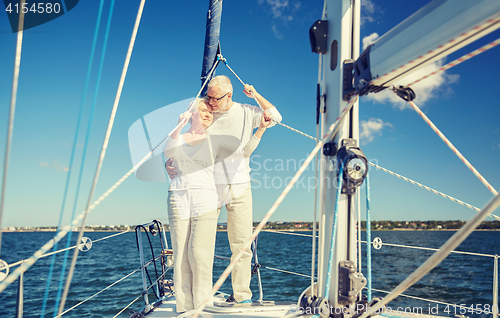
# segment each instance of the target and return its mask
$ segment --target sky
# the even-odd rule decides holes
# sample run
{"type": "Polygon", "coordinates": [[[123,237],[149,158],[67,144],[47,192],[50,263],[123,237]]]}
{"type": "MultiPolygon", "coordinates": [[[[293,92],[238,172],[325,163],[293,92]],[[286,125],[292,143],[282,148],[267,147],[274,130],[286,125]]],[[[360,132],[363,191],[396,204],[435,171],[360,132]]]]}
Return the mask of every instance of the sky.
{"type": "MultiPolygon", "coordinates": [[[[58,18],[24,32],[14,129],[3,216],[0,227],[56,226],[59,220],[78,114],[82,98],[98,9],[98,1],[80,1],[75,8],[58,18]]],[[[252,85],[279,109],[285,124],[315,136],[316,87],[318,72],[318,55],[311,52],[308,32],[311,25],[322,16],[323,1],[266,0],[226,1],[223,5],[220,41],[223,54],[231,67],[243,81],[252,85]]],[[[199,91],[208,0],[188,2],[150,0],[146,3],[103,166],[94,196],[94,201],[132,168],[129,135],[130,126],[151,112],[195,96],[199,91]]],[[[411,108],[385,94],[371,95],[360,98],[361,148],[369,160],[400,174],[481,208],[493,195],[463,164],[411,108]]],[[[500,189],[500,113],[497,92],[500,70],[497,47],[426,81],[418,88],[415,102],[496,189],[500,189]]],[[[115,4],[87,153],[76,213],[80,214],[85,208],[139,5],[139,0],[120,0],[115,4]]],[[[313,141],[283,127],[274,127],[266,132],[251,161],[253,183],[254,221],[260,221],[315,145],[313,141]]],[[[469,220],[473,211],[375,169],[370,176],[372,220],[469,220]]],[[[87,225],[141,224],[156,219],[168,224],[166,205],[168,182],[142,182],[133,174],[89,214],[87,225]]],[[[429,1],[423,1],[382,1],[362,1],[361,40],[366,44],[387,32],[429,1]]],[[[0,161],[3,172],[16,39],[5,13],[0,13],[0,161]]],[[[77,180],[96,82],[110,2],[106,1],[88,90],[64,214],[64,224],[68,224],[73,208],[77,180]]],[[[273,216],[270,221],[312,221],[314,210],[313,166],[309,168],[273,216]]],[[[438,62],[443,64],[499,38],[497,31],[438,62]]],[[[215,73],[230,76],[234,87],[234,101],[256,104],[242,93],[243,86],[222,64],[215,73]]],[[[361,200],[365,201],[365,189],[361,188],[361,200]]],[[[226,215],[222,213],[219,222],[225,222],[226,215]]],[[[179,116],[172,111],[172,121],[179,116]]]]}

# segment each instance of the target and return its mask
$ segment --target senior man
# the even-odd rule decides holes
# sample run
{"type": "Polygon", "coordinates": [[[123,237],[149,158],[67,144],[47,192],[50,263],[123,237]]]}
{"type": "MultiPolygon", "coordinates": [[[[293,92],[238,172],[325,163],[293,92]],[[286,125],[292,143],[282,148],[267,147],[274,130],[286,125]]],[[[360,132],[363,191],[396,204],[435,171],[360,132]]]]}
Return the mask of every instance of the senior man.
{"type": "MultiPolygon", "coordinates": [[[[223,136],[218,148],[215,169],[215,180],[219,202],[219,214],[221,207],[225,204],[228,215],[227,220],[227,232],[233,259],[240,251],[252,232],[252,197],[250,179],[249,157],[243,154],[243,148],[253,137],[253,130],[261,124],[261,117],[265,111],[269,113],[275,121],[280,122],[282,118],[276,107],[259,94],[252,85],[244,85],[244,92],[249,99],[255,97],[262,108],[246,104],[237,103],[232,100],[233,88],[231,82],[227,76],[220,75],[213,78],[208,85],[206,98],[214,113],[212,125],[207,129],[207,133],[212,136],[223,136]]],[[[251,303],[252,294],[250,288],[252,252],[247,249],[232,271],[232,286],[234,299],[239,303],[251,303]]],[[[166,166],[171,179],[175,174],[175,168],[166,166]]],[[[274,126],[273,122],[269,127],[274,126]]]]}

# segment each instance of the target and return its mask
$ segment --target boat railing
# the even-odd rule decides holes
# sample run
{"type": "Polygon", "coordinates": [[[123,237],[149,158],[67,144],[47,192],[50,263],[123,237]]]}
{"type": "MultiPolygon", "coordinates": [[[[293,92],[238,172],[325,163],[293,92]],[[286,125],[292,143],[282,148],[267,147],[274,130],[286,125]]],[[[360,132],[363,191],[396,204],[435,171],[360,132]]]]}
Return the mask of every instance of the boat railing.
{"type": "Polygon", "coordinates": [[[145,224],[139,225],[135,227],[136,239],[140,259],[143,288],[142,296],[143,295],[145,304],[144,313],[147,313],[154,308],[154,304],[150,304],[148,290],[154,285],[155,287],[153,291],[158,301],[162,300],[166,293],[166,286],[172,291],[169,281],[165,281],[165,274],[169,269],[173,267],[173,252],[168,246],[165,233],[165,229],[161,222],[157,220],[152,220],[154,221],[145,224]],[[147,261],[145,260],[142,236],[142,233],[145,233],[148,241],[151,254],[151,259],[147,261]],[[158,235],[161,247],[161,254],[155,257],[153,244],[151,240],[150,233],[153,237],[158,235]],[[151,263],[154,265],[156,280],[152,283],[147,267],[151,263]],[[159,258],[161,261],[161,273],[159,276],[156,263],[159,258]],[[148,288],[148,281],[149,280],[150,285],[148,288]]]}
{"type": "MultiPolygon", "coordinates": [[[[468,255],[478,257],[485,257],[493,259],[493,285],[492,300],[493,300],[491,308],[472,308],[464,305],[456,304],[405,294],[399,294],[402,297],[448,306],[448,308],[452,308],[455,313],[460,314],[473,312],[479,314],[491,314],[495,318],[499,316],[498,309],[498,261],[499,255],[487,254],[462,251],[451,251],[452,254],[468,255]]],[[[417,246],[397,244],[383,242],[380,238],[376,237],[369,244],[377,250],[378,250],[383,246],[387,246],[399,248],[404,248],[428,251],[436,251],[439,249],[417,246]]],[[[282,231],[265,230],[265,232],[286,235],[292,235],[312,238],[314,236],[307,234],[282,231]]],[[[289,274],[310,278],[312,276],[299,273],[277,269],[267,266],[262,265],[259,267],[289,274]]],[[[381,293],[389,294],[391,292],[369,287],[363,288],[370,294],[372,290],[381,293]]],[[[360,243],[368,244],[367,241],[359,240],[360,243]]],[[[217,258],[228,259],[220,256],[216,256],[217,258]]]]}
{"type": "MultiPolygon", "coordinates": [[[[474,256],[479,257],[487,257],[493,259],[493,285],[492,298],[493,302],[491,308],[473,308],[470,306],[466,306],[439,301],[403,294],[399,295],[404,297],[450,306],[456,311],[458,310],[461,314],[465,313],[461,310],[466,310],[466,312],[471,312],[481,314],[491,314],[495,317],[499,316],[498,303],[498,255],[460,251],[451,251],[451,254],[457,254],[474,256]]],[[[378,236],[369,243],[377,250],[381,249],[383,245],[392,247],[413,249],[431,251],[438,251],[439,249],[434,248],[397,244],[383,242],[378,236]]],[[[371,288],[371,290],[388,294],[390,292],[371,288]]],[[[361,243],[368,244],[367,241],[361,241],[361,243]]]]}
{"type": "MultiPolygon", "coordinates": [[[[113,317],[116,317],[122,313],[128,308],[142,297],[147,297],[147,293],[154,287],[157,296],[162,286],[166,273],[170,270],[173,259],[169,253],[163,253],[145,261],[144,256],[141,259],[141,266],[100,290],[57,315],[56,317],[60,317],[72,311],[83,304],[96,297],[102,293],[134,275],[139,271],[143,273],[143,290],[139,295],[117,314],[113,317]],[[148,285],[145,281],[147,267],[152,265],[159,259],[167,265],[159,276],[148,285]]],[[[126,230],[121,232],[117,233],[92,241],[86,238],[86,243],[80,243],[76,245],[41,255],[40,258],[44,258],[77,248],[88,251],[89,241],[91,246],[98,242],[117,237],[124,234],[132,232],[134,230],[126,230]]],[[[24,279],[22,273],[18,279],[17,301],[16,308],[16,317],[23,317],[24,288],[24,279]]],[[[0,267],[1,271],[7,270],[8,271],[29,261],[25,259],[0,267]]],[[[153,222],[137,226],[146,231],[150,231],[152,223],[156,225],[154,229],[158,230],[158,224],[153,222]]],[[[164,228],[160,224],[161,228],[161,239],[165,238],[164,228]]],[[[173,290],[168,293],[161,293],[165,298],[171,295],[173,290]]],[[[137,231],[139,239],[142,231],[137,231]]],[[[138,244],[138,247],[142,246],[142,244],[138,244]]]]}

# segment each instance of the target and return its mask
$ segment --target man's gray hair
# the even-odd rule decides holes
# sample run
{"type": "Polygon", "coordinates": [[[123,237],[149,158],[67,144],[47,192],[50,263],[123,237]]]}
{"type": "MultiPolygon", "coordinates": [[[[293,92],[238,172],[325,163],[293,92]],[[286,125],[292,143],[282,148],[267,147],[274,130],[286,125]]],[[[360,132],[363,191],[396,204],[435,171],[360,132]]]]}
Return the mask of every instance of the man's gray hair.
{"type": "Polygon", "coordinates": [[[223,75],[220,75],[215,77],[209,82],[208,87],[220,86],[219,87],[222,92],[228,92],[233,93],[233,88],[230,80],[227,76],[223,75]]]}

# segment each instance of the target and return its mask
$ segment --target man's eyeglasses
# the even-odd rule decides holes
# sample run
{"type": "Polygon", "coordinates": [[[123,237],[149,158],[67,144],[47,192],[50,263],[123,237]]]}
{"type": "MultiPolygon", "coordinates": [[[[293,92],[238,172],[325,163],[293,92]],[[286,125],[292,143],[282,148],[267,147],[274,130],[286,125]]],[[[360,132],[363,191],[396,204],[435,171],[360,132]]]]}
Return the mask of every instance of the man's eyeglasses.
{"type": "Polygon", "coordinates": [[[229,92],[223,95],[223,96],[219,98],[213,97],[206,95],[205,96],[208,102],[212,101],[211,100],[215,102],[217,102],[223,98],[227,95],[229,94],[229,92]]]}

